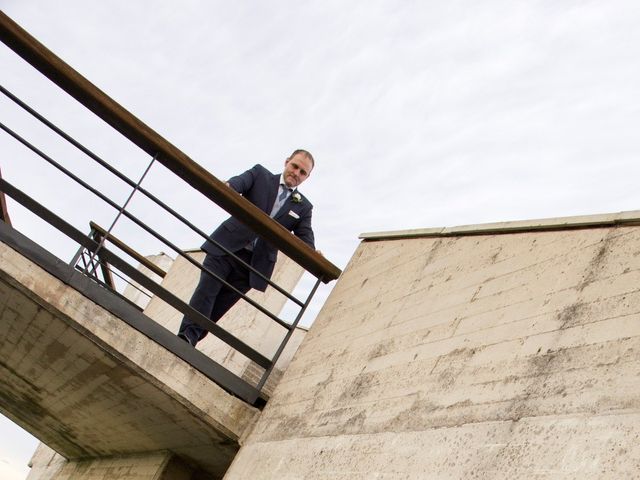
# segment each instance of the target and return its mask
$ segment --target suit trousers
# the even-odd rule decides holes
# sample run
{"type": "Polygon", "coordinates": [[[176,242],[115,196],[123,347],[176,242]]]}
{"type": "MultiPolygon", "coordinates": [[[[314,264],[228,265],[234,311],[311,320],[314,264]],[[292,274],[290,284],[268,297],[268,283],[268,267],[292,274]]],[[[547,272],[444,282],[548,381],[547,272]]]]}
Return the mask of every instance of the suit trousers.
{"type": "MultiPolygon", "coordinates": [[[[205,271],[201,271],[199,282],[191,298],[189,305],[214,322],[218,321],[239,299],[240,295],[227,287],[214,277],[205,271]]],[[[249,269],[244,266],[236,259],[228,255],[216,256],[207,253],[203,262],[203,267],[214,273],[244,294],[250,289],[249,280],[249,269]]],[[[208,331],[191,320],[185,314],[179,329],[179,333],[185,335],[193,345],[205,337],[208,331]]],[[[242,249],[234,254],[248,264],[251,264],[252,252],[242,249]]]]}

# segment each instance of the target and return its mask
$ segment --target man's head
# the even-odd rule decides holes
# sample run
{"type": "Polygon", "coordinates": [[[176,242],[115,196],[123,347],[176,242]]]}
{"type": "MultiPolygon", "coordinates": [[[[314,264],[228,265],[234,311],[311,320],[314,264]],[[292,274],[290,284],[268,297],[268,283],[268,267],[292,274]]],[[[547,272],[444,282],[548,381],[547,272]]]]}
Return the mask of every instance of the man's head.
{"type": "Polygon", "coordinates": [[[312,155],[306,150],[298,149],[293,152],[290,157],[286,158],[283,174],[285,184],[290,188],[294,188],[298,186],[308,178],[314,166],[314,160],[312,155]]]}

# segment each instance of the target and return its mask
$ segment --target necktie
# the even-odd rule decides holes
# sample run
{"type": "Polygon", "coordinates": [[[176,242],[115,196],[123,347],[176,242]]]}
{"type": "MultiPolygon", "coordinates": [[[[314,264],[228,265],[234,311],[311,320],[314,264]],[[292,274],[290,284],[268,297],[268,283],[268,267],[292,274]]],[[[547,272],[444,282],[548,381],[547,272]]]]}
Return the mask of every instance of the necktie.
{"type": "MultiPolygon", "coordinates": [[[[280,184],[279,188],[280,192],[277,196],[271,211],[270,216],[273,218],[277,213],[280,209],[286,200],[291,190],[284,184],[280,184]]],[[[258,239],[256,239],[243,248],[247,250],[252,251],[258,239]]]]}
{"type": "Polygon", "coordinates": [[[288,195],[289,191],[289,189],[288,188],[283,186],[281,194],[279,196],[279,203],[282,204],[282,203],[288,195]]]}
{"type": "Polygon", "coordinates": [[[286,185],[280,184],[280,189],[281,191],[274,203],[270,216],[273,218],[280,209],[284,203],[290,192],[290,189],[286,185]]]}

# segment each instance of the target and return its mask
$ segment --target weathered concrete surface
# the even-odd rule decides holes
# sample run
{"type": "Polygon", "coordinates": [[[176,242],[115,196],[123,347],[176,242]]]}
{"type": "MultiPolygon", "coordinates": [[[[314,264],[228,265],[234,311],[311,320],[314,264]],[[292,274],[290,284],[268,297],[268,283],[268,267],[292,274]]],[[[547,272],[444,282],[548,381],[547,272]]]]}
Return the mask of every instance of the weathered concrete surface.
{"type": "Polygon", "coordinates": [[[360,245],[224,479],[229,480],[252,478],[271,479],[546,479],[638,479],[640,470],[640,227],[610,227],[488,235],[367,241],[360,245]]]}
{"type": "MultiPolygon", "coordinates": [[[[124,297],[130,300],[143,310],[148,305],[153,295],[153,294],[133,280],[132,282],[127,284],[122,293],[124,297]]],[[[165,272],[168,272],[174,260],[163,252],[155,255],[149,255],[145,257],[149,261],[160,268],[165,272]]],[[[163,279],[162,277],[145,266],[140,264],[138,270],[157,283],[161,283],[163,279]]]]}
{"type": "Polygon", "coordinates": [[[67,462],[67,460],[59,454],[41,442],[37,447],[29,463],[30,470],[26,480],[50,480],[54,478],[67,462]]]}
{"type": "Polygon", "coordinates": [[[237,450],[239,439],[254,421],[258,411],[227,393],[183,361],[4,244],[0,243],[0,406],[3,413],[68,459],[75,460],[99,457],[122,456],[167,450],[177,455],[191,468],[207,472],[210,478],[221,477],[237,450]]]}

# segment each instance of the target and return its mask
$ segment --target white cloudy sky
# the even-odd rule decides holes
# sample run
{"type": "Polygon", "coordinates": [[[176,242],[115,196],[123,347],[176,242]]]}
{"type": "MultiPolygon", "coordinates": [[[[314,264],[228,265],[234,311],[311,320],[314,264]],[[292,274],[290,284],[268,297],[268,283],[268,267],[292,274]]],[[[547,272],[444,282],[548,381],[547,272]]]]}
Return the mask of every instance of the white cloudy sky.
{"type": "MultiPolygon", "coordinates": [[[[357,245],[360,232],[403,229],[610,212],[638,209],[640,94],[640,3],[631,0],[425,1],[254,1],[45,1],[0,0],[1,9],[104,91],[222,180],[259,162],[277,172],[289,151],[302,146],[314,153],[318,166],[302,189],[315,204],[314,221],[318,246],[332,262],[343,268],[357,245]]],[[[134,178],[140,175],[148,158],[75,104],[4,46],[0,48],[1,83],[92,149],[134,178]]],[[[2,175],[86,231],[89,218],[108,226],[115,214],[92,200],[0,131],[2,175]]],[[[0,98],[0,120],[93,181],[102,185],[117,202],[126,198],[127,190],[106,183],[106,177],[43,131],[5,99],[0,98]]],[[[208,231],[226,215],[157,166],[144,184],[208,231]]],[[[16,439],[0,445],[0,477],[14,478],[2,468],[22,469],[36,443],[0,423],[0,438],[16,439]]],[[[10,204],[14,225],[66,259],[74,249],[15,205],[10,204]]],[[[178,227],[137,199],[132,207],[147,222],[171,232],[170,238],[182,247],[199,245],[197,236],[178,227]]],[[[115,230],[144,254],[166,249],[123,222],[115,230]]]]}

